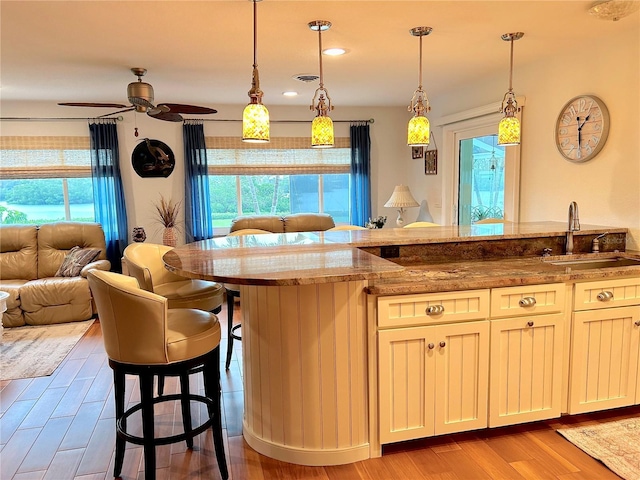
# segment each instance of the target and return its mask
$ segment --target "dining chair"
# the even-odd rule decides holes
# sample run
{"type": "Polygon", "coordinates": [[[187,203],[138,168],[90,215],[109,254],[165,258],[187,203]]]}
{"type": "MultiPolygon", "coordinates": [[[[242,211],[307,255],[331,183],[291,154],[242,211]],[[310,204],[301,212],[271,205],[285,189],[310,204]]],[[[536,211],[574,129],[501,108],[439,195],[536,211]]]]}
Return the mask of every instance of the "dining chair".
{"type": "Polygon", "coordinates": [[[421,221],[419,222],[414,222],[406,225],[402,228],[413,228],[430,227],[441,226],[438,224],[430,222],[421,221]]]}
{"type": "Polygon", "coordinates": [[[109,365],[113,372],[115,407],[116,443],[113,475],[120,478],[127,442],[143,446],[145,480],[154,480],[156,472],[156,446],[186,441],[187,447],[192,450],[194,437],[211,427],[218,466],[222,479],[229,478],[224,449],[221,417],[220,384],[220,325],[215,314],[199,309],[169,308],[169,301],[166,297],[141,289],[135,278],[112,272],[91,270],[87,276],[96,305],[109,365]],[[155,437],[155,405],[166,402],[180,402],[184,432],[166,436],[155,437]],[[153,383],[156,377],[177,376],[180,381],[180,393],[153,397],[153,383]],[[139,386],[139,400],[125,410],[126,400],[136,395],[126,395],[126,375],[137,376],[139,386]],[[206,405],[208,417],[198,426],[192,427],[191,402],[206,405]],[[203,373],[204,395],[189,393],[189,376],[196,371],[203,373]],[[127,430],[128,419],[140,411],[142,435],[136,435],[127,430]]]}
{"type": "MultiPolygon", "coordinates": [[[[240,286],[236,284],[231,284],[225,283],[224,285],[227,302],[227,349],[225,365],[225,370],[229,370],[232,354],[234,340],[242,341],[242,338],[238,331],[241,327],[241,323],[236,323],[234,326],[234,311],[235,299],[240,297],[240,286]]],[[[261,234],[271,234],[272,232],[266,230],[250,228],[236,230],[226,235],[232,237],[237,236],[261,234]]]]}

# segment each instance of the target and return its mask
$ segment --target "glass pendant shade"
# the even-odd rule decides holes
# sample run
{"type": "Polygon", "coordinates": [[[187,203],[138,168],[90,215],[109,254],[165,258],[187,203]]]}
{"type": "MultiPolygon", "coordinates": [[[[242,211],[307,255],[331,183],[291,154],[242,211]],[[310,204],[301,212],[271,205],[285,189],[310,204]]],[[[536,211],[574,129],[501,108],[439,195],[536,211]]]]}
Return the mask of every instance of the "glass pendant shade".
{"type": "Polygon", "coordinates": [[[334,131],[332,119],[327,116],[316,116],[312,123],[312,148],[329,148],[334,146],[334,131]]]}
{"type": "Polygon", "coordinates": [[[424,116],[415,116],[410,119],[408,126],[407,144],[411,146],[428,146],[430,138],[430,121],[424,116]]]}
{"type": "Polygon", "coordinates": [[[242,138],[244,142],[256,143],[269,142],[270,138],[270,130],[269,113],[266,107],[260,103],[250,103],[245,108],[243,112],[243,127],[242,138]]]}
{"type": "Polygon", "coordinates": [[[407,111],[413,112],[414,116],[410,120],[408,124],[407,137],[407,146],[428,146],[430,141],[430,123],[425,114],[430,111],[429,101],[426,94],[423,89],[422,80],[422,37],[429,35],[432,31],[431,27],[421,26],[410,29],[410,34],[419,37],[420,46],[419,53],[419,84],[418,88],[414,93],[407,111]]]}
{"type": "Polygon", "coordinates": [[[515,117],[505,117],[499,122],[498,133],[498,145],[505,146],[512,146],[520,144],[520,121],[515,117]]]}
{"type": "Polygon", "coordinates": [[[251,102],[245,107],[243,114],[242,141],[252,143],[266,143],[270,141],[270,130],[269,113],[266,107],[262,103],[263,93],[260,88],[259,76],[257,58],[257,2],[261,0],[252,0],[253,6],[253,62],[252,81],[251,88],[248,93],[251,102]]]}

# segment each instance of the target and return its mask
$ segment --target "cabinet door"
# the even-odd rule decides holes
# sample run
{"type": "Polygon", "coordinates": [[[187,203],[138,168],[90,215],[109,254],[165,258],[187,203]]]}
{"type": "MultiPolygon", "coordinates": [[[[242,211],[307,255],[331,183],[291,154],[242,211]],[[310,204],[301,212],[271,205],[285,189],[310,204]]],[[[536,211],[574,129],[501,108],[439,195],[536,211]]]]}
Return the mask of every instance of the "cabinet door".
{"type": "Polygon", "coordinates": [[[554,314],[494,320],[491,323],[491,352],[489,426],[493,427],[558,417],[561,413],[562,375],[563,368],[564,314],[554,314]]]}
{"type": "Polygon", "coordinates": [[[435,331],[435,391],[435,435],[465,431],[487,427],[488,407],[487,409],[489,368],[489,321],[477,321],[433,327],[435,331]]]}
{"type": "Polygon", "coordinates": [[[573,318],[573,334],[571,350],[570,371],[569,414],[574,414],[631,405],[635,403],[638,363],[638,358],[640,327],[635,323],[640,322],[640,307],[635,306],[576,312],[573,318]]]}
{"type": "Polygon", "coordinates": [[[381,444],[434,435],[434,423],[433,419],[434,403],[435,349],[429,347],[435,340],[433,327],[414,327],[380,331],[378,340],[379,396],[379,423],[381,444]]]}

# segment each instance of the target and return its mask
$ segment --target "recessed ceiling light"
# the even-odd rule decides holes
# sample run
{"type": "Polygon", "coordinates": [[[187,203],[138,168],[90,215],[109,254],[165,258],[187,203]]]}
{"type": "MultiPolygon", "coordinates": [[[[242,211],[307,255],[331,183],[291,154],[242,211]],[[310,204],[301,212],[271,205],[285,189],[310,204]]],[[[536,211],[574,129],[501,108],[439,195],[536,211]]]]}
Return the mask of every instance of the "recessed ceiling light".
{"type": "Polygon", "coordinates": [[[323,49],[323,54],[331,56],[337,56],[342,55],[346,53],[346,50],[342,48],[329,48],[324,50],[323,49]]]}
{"type": "Polygon", "coordinates": [[[281,94],[284,96],[289,97],[293,97],[298,95],[298,92],[292,91],[286,91],[281,94]]]}

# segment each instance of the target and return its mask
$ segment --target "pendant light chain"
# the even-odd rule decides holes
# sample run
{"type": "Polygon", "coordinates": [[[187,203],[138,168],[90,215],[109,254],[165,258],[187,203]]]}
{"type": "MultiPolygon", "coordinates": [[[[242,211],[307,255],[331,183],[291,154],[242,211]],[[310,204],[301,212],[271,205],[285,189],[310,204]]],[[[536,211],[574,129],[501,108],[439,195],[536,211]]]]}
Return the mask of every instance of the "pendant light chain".
{"type": "Polygon", "coordinates": [[[509,91],[513,91],[512,85],[513,71],[513,60],[514,44],[514,40],[513,35],[510,40],[510,64],[509,85],[509,91]]]}
{"type": "Polygon", "coordinates": [[[322,35],[321,37],[322,28],[318,28],[319,44],[319,76],[320,74],[319,83],[319,87],[324,90],[323,76],[323,72],[322,51],[322,35]]]}
{"type": "Polygon", "coordinates": [[[257,62],[257,1],[253,0],[253,57],[253,68],[255,69],[258,67],[257,62]]]}

